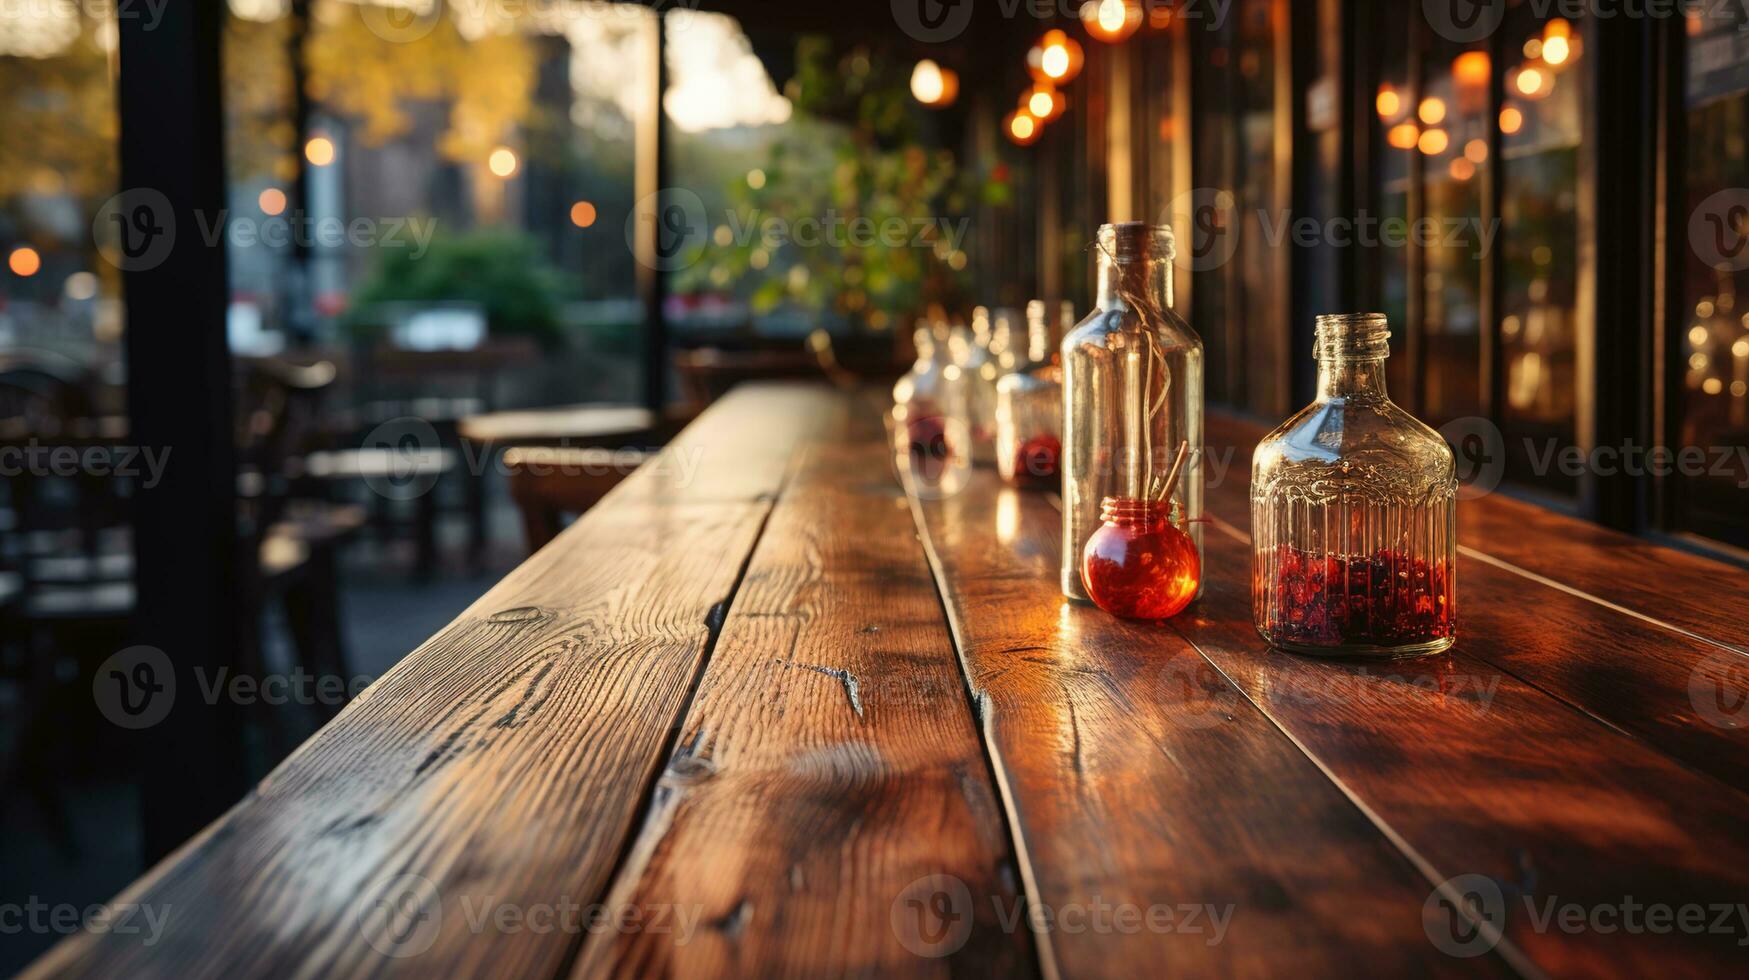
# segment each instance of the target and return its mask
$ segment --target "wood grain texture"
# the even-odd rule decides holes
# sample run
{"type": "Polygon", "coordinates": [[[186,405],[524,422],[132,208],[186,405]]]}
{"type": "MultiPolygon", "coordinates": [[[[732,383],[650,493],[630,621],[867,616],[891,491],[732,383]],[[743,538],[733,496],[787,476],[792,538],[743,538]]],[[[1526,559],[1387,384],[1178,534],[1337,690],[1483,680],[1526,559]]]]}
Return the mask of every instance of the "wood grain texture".
{"type": "MultiPolygon", "coordinates": [[[[1737,787],[1749,786],[1749,654],[1697,636],[1675,624],[1656,622],[1488,559],[1506,547],[1514,553],[1560,553],[1585,536],[1570,526],[1583,523],[1555,515],[1500,525],[1497,518],[1478,518],[1505,505],[1526,506],[1494,495],[1459,503],[1459,636],[1463,650],[1622,732],[1629,733],[1685,765],[1737,787]]],[[[1241,440],[1261,433],[1260,428],[1224,419],[1210,425],[1223,438],[1217,453],[1232,449],[1234,461],[1222,482],[1208,489],[1207,511],[1243,533],[1250,528],[1249,461],[1254,445],[1241,440]]],[[[1608,547],[1568,564],[1575,569],[1605,564],[1617,579],[1657,578],[1661,565],[1634,556],[1649,550],[1680,566],[1690,557],[1641,542],[1630,548],[1608,547]]],[[[1745,587],[1749,573],[1723,568],[1712,573],[1713,593],[1726,596],[1745,587]]],[[[1713,612],[1716,621],[1733,620],[1722,606],[1713,612]]]]}
{"type": "Polygon", "coordinates": [[[1238,530],[1220,520],[1206,540],[1209,564],[1203,600],[1173,625],[1331,775],[1437,881],[1453,882],[1460,892],[1484,878],[1500,891],[1493,908],[1504,928],[1495,950],[1528,973],[1613,976],[1660,975],[1710,976],[1741,969],[1749,926],[1735,909],[1749,899],[1749,796],[1688,770],[1643,743],[1612,731],[1489,662],[1536,633],[1560,626],[1525,614],[1512,633],[1496,635],[1473,625],[1461,630],[1457,647],[1446,656],[1387,663],[1319,660],[1268,651],[1249,623],[1248,544],[1238,530]],[[1617,910],[1629,903],[1645,907],[1731,909],[1723,932],[1607,932],[1587,924],[1570,931],[1543,913],[1567,908],[1617,910]]]}
{"type": "Polygon", "coordinates": [[[732,395],[593,510],[370,687],[232,811],[126,891],[117,901],[147,903],[169,914],[162,939],[145,949],[136,936],[82,934],[56,947],[29,971],[34,976],[382,975],[554,975],[572,958],[583,934],[554,927],[554,918],[598,900],[631,833],[645,794],[665,763],[680,716],[713,635],[712,614],[729,600],[798,445],[808,438],[833,397],[821,390],[766,388],[732,395]]]}
{"type": "Polygon", "coordinates": [[[1129,623],[1063,600],[1056,586],[1061,517],[1042,495],[998,488],[992,474],[980,470],[963,494],[917,505],[962,656],[1029,866],[1032,902],[1059,914],[1098,908],[1167,909],[1175,917],[1162,928],[1080,928],[1068,917],[1043,932],[1048,965],[1064,976],[1237,975],[1243,976],[1509,972],[1496,958],[1460,963],[1441,954],[1424,936],[1421,907],[1432,886],[1312,763],[1179,635],[1158,625],[1129,623]],[[1227,917],[1218,932],[1210,908],[1227,917]]]}
{"type": "Polygon", "coordinates": [[[864,408],[845,420],[845,436],[808,450],[760,540],[684,726],[681,750],[671,759],[630,859],[608,899],[609,907],[677,907],[704,924],[689,938],[607,930],[589,937],[574,976],[921,976],[954,973],[1026,977],[1037,967],[1025,927],[1003,929],[999,911],[1019,907],[1020,895],[1004,819],[933,583],[904,499],[892,478],[876,411],[864,408]],[[938,883],[946,915],[935,918],[938,883]]]}

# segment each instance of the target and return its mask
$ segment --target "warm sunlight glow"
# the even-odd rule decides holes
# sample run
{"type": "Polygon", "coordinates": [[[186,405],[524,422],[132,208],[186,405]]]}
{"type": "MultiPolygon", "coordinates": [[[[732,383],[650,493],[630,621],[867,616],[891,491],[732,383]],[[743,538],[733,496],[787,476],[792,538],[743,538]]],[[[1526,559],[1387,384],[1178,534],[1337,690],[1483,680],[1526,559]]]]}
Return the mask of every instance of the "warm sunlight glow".
{"type": "Polygon", "coordinates": [[[793,110],[788,99],[779,94],[738,21],[725,15],[695,11],[687,15],[685,30],[671,30],[666,36],[666,63],[671,80],[661,102],[670,120],[683,132],[693,133],[714,129],[779,124],[788,121],[793,110]]]}

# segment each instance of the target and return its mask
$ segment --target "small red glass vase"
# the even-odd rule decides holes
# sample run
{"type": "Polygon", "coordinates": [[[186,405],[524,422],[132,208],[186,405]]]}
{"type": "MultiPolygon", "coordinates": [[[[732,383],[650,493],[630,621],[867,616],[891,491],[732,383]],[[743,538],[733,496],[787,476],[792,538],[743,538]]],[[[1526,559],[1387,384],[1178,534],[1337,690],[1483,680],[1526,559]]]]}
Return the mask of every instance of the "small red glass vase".
{"type": "Polygon", "coordinates": [[[1107,496],[1102,503],[1102,524],[1089,539],[1082,553],[1082,583],[1093,602],[1101,609],[1122,619],[1165,619],[1180,613],[1196,596],[1200,586],[1201,564],[1192,536],[1171,521],[1170,501],[1107,496]]]}
{"type": "Polygon", "coordinates": [[[1013,464],[1011,482],[1021,486],[1043,486],[1056,485],[1060,482],[1059,473],[1061,445],[1057,437],[1047,434],[1040,434],[1027,439],[1017,447],[1013,464]]]}
{"type": "Polygon", "coordinates": [[[939,415],[926,415],[909,419],[906,423],[906,434],[909,451],[915,472],[925,480],[939,480],[944,476],[954,449],[949,443],[946,419],[939,415]]]}

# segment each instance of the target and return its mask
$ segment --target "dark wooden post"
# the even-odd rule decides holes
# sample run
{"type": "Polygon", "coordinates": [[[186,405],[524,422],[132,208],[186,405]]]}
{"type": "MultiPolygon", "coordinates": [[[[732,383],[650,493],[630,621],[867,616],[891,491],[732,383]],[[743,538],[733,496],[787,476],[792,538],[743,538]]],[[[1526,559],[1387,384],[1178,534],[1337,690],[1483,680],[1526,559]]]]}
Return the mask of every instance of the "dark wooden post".
{"type": "Polygon", "coordinates": [[[149,863],[172,849],[241,797],[245,782],[238,710],[221,699],[209,705],[196,678],[233,663],[239,640],[238,595],[242,590],[235,511],[229,356],[225,326],[228,293],[224,241],[206,237],[225,207],[221,106],[220,37],[223,3],[186,0],[167,4],[158,18],[121,17],[118,95],[122,192],[103,218],[115,218],[121,241],[115,260],[124,270],[129,411],[134,442],[170,453],[162,478],[155,486],[141,488],[134,501],[137,605],[134,627],[137,642],[161,649],[174,669],[171,709],[164,719],[136,733],[142,800],[144,856],[149,863]]]}
{"type": "Polygon", "coordinates": [[[651,65],[650,104],[654,107],[647,117],[637,121],[635,165],[635,189],[639,202],[648,202],[649,227],[642,229],[635,245],[638,293],[644,306],[645,326],[643,342],[643,386],[646,406],[659,413],[666,407],[669,366],[668,335],[663,304],[666,292],[666,266],[656,252],[662,236],[665,202],[650,195],[665,195],[667,173],[665,119],[661,101],[666,87],[664,5],[652,4],[653,24],[647,58],[651,65]]]}

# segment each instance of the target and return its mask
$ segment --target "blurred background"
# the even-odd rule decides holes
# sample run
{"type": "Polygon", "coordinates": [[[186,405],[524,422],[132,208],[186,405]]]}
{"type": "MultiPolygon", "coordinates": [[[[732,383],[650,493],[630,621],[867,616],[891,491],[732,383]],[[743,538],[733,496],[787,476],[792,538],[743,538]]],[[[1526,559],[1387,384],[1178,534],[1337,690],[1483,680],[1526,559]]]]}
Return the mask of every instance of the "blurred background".
{"type": "MultiPolygon", "coordinates": [[[[97,903],[216,815],[368,683],[445,624],[719,395],[755,377],[886,384],[909,364],[915,322],[1040,299],[1091,305],[1091,236],[1108,219],[1172,223],[1179,237],[1178,302],[1207,344],[1211,403],[1274,421],[1311,397],[1311,318],[1322,311],[1380,309],[1392,319],[1392,394],[1517,494],[1602,523],[1742,561],[1749,523],[1749,306],[1735,306],[1749,249],[1749,38],[1741,5],[1695,4],[1663,18],[1554,16],[1551,4],[1497,2],[1479,24],[1384,0],[794,3],[742,0],[623,4],[543,0],[231,0],[207,10],[43,0],[0,7],[0,773],[0,902],[97,903]],[[217,677],[276,678],[285,696],[229,693],[159,724],[102,693],[104,666],[144,644],[217,677]],[[1707,450],[1699,472],[1550,467],[1550,452],[1661,446],[1707,450]],[[530,452],[580,451],[591,472],[558,489],[525,471],[530,452]]],[[[23,966],[55,936],[7,936],[0,971],[23,966]]]]}

